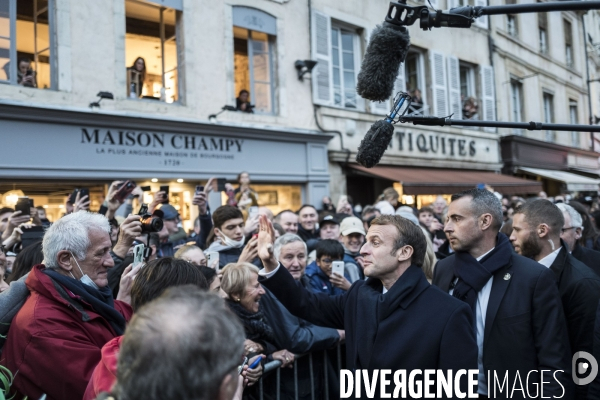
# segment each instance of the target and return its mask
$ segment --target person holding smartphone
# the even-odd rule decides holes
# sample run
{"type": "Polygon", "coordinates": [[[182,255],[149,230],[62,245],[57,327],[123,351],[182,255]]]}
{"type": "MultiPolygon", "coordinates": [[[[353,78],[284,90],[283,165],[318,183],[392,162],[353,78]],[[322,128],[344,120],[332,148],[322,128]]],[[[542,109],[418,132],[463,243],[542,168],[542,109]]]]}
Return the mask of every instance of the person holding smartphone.
{"type": "Polygon", "coordinates": [[[308,289],[314,293],[324,293],[330,295],[338,295],[342,294],[350,288],[351,282],[345,273],[339,274],[339,271],[334,274],[333,267],[335,262],[341,262],[343,269],[344,247],[336,240],[330,239],[326,239],[318,242],[316,246],[316,260],[306,267],[306,276],[308,277],[310,284],[308,289]]]}
{"type": "Polygon", "coordinates": [[[31,60],[27,58],[21,58],[19,60],[17,74],[17,83],[25,87],[37,88],[37,73],[31,69],[31,60]]]}

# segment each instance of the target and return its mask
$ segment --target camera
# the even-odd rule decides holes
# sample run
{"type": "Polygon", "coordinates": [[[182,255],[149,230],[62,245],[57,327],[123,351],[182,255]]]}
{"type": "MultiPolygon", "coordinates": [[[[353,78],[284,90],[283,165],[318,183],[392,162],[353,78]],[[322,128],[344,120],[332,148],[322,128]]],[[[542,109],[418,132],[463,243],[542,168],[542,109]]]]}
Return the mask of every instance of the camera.
{"type": "MultiPolygon", "coordinates": [[[[142,223],[142,234],[158,232],[162,230],[163,226],[163,220],[159,217],[148,213],[148,205],[143,203],[141,206],[139,211],[137,215],[141,216],[140,222],[142,223]]],[[[156,213],[160,211],[155,211],[156,213]]]]}

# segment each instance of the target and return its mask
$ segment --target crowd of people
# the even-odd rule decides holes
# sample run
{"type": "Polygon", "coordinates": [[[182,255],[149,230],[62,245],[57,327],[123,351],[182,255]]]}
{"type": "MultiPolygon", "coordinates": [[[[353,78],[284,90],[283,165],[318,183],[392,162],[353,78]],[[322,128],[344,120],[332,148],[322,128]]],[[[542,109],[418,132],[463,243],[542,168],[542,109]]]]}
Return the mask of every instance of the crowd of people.
{"type": "Polygon", "coordinates": [[[339,366],[334,361],[338,346],[345,348],[344,362],[348,369],[479,369],[478,393],[488,396],[487,370],[516,373],[545,370],[526,385],[548,382],[545,395],[559,396],[563,389],[569,398],[586,399],[600,393],[594,384],[575,386],[570,379],[572,354],[583,351],[600,357],[600,244],[598,204],[558,196],[550,200],[543,192],[530,199],[502,196],[489,187],[476,188],[447,197],[441,196],[419,209],[399,203],[400,195],[392,188],[385,189],[375,204],[361,207],[342,195],[336,206],[328,196],[318,205],[307,204],[275,214],[260,205],[245,171],[238,178],[239,187],[223,186],[228,202],[211,211],[207,195],[217,188],[213,179],[194,194],[192,202],[199,212],[192,232],[183,230],[179,212],[159,190],[144,215],[134,214],[131,199],[142,195],[136,187],[128,197],[120,196],[123,180],[111,183],[101,208],[91,211],[88,195],[69,196],[64,217],[49,222],[42,208],[31,208],[29,216],[8,207],[0,208],[0,338],[5,393],[17,399],[151,399],[184,398],[205,399],[312,398],[339,398],[339,366]],[[45,227],[43,236],[29,244],[23,237],[35,226],[45,227]],[[264,372],[267,364],[280,368],[278,375],[264,372]],[[126,218],[115,218],[117,211],[125,209],[126,218]],[[329,356],[301,357],[318,351],[329,356]]]}

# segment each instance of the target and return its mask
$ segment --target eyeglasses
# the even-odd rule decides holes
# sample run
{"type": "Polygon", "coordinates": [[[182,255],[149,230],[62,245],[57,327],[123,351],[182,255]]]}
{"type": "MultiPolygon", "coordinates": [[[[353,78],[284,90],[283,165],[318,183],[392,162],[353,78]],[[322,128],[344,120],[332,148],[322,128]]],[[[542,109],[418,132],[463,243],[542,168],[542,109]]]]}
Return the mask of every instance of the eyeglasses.
{"type": "Polygon", "coordinates": [[[566,228],[563,228],[561,229],[561,233],[564,233],[572,229],[577,229],[577,227],[570,227],[566,228]]]}

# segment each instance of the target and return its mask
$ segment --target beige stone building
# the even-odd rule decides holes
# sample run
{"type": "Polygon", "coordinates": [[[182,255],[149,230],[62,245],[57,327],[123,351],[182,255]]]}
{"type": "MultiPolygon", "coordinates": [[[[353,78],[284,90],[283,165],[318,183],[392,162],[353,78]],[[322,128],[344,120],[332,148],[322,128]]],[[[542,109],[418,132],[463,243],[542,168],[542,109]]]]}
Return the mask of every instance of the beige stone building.
{"type": "MultiPolygon", "coordinates": [[[[402,194],[405,202],[421,206],[439,195],[487,182],[503,193],[533,193],[541,185],[497,174],[503,167],[499,137],[508,133],[495,130],[399,125],[379,168],[367,171],[354,162],[357,147],[372,123],[384,117],[392,103],[370,103],[357,96],[354,88],[370,31],[385,18],[389,1],[273,0],[0,0],[0,132],[4,150],[0,167],[0,194],[17,189],[59,214],[64,195],[75,187],[90,187],[94,203],[99,206],[106,183],[113,179],[130,179],[151,187],[148,197],[162,185],[169,185],[173,202],[182,209],[188,226],[195,212],[185,208],[196,186],[213,175],[234,182],[239,172],[248,171],[259,194],[259,203],[277,211],[307,203],[319,204],[323,196],[331,195],[334,201],[347,192],[360,204],[372,203],[382,189],[393,184],[402,194]],[[235,111],[242,90],[247,91],[254,113],[235,111]],[[301,69],[306,60],[318,62],[312,71],[301,69]]],[[[579,21],[573,13],[549,17],[549,24],[561,26],[568,20],[572,28],[573,66],[567,66],[557,32],[548,56],[532,54],[537,42],[527,43],[531,22],[518,16],[523,39],[516,40],[500,25],[503,17],[482,18],[470,29],[440,28],[425,32],[412,25],[410,51],[397,80],[396,89],[409,92],[415,99],[410,113],[473,119],[510,120],[510,78],[521,79],[527,101],[522,116],[543,119],[543,93],[554,93],[555,121],[569,119],[569,98],[577,103],[577,122],[587,120],[584,60],[579,21]],[[527,61],[515,60],[515,54],[527,61]]],[[[534,138],[587,148],[586,136],[538,136],[534,138]]],[[[461,4],[437,0],[431,4],[440,10],[461,4]]],[[[408,1],[413,7],[427,3],[408,1]]]]}

